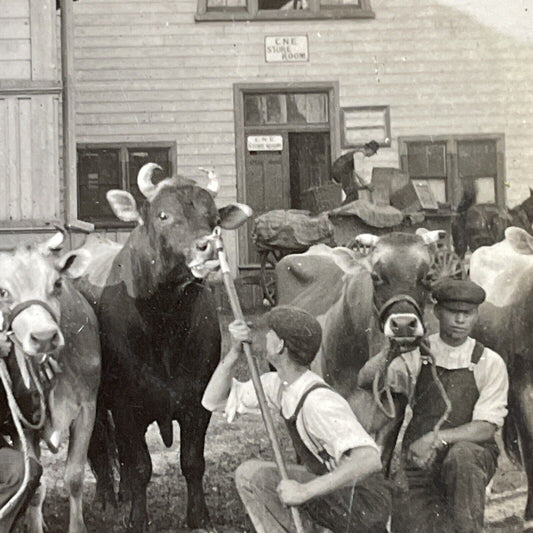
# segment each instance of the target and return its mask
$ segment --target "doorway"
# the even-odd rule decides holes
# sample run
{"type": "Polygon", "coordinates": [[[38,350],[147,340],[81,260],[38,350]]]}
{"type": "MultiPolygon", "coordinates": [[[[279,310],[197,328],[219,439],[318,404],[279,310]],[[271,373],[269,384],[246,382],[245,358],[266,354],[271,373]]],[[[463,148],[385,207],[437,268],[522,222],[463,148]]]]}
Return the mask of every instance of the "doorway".
{"type": "MultiPolygon", "coordinates": [[[[336,116],[335,110],[336,94],[334,85],[297,86],[287,84],[280,86],[255,86],[248,88],[236,86],[236,138],[238,182],[238,199],[248,204],[254,211],[254,217],[274,209],[304,209],[304,192],[310,188],[327,183],[330,179],[332,156],[336,155],[338,147],[336,116]]],[[[251,235],[252,223],[239,235],[239,258],[241,267],[249,267],[258,263],[259,259],[251,235]]]]}

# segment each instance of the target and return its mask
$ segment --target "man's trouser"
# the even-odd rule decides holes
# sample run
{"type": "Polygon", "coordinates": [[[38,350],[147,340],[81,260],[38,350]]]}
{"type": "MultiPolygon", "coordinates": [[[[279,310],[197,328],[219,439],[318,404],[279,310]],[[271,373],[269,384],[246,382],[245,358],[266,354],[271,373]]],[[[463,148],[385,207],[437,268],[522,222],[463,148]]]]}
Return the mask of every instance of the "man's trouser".
{"type": "MultiPolygon", "coordinates": [[[[353,488],[346,488],[313,500],[299,507],[305,533],[321,532],[326,528],[335,533],[385,533],[391,510],[391,487],[380,472],[371,476],[353,488]]],[[[235,478],[237,489],[257,533],[295,533],[295,528],[290,509],[281,503],[276,490],[281,478],[275,463],[252,459],[240,465],[235,474],[235,478]]],[[[303,483],[317,477],[301,465],[291,465],[287,467],[289,479],[303,483]]]]}
{"type": "MultiPolygon", "coordinates": [[[[8,447],[0,448],[0,510],[5,505],[18,490],[23,482],[24,474],[24,460],[22,452],[13,449],[8,447]]],[[[42,468],[36,460],[30,458],[30,478],[27,488],[11,512],[6,515],[0,522],[0,533],[8,533],[21,510],[25,509],[34,492],[39,485],[39,481],[42,473],[42,468]]]]}
{"type": "Polygon", "coordinates": [[[395,501],[392,525],[393,533],[481,533],[483,529],[486,487],[494,474],[497,466],[497,457],[492,449],[470,442],[460,442],[451,446],[442,460],[437,462],[431,471],[405,468],[409,490],[395,501]]]}

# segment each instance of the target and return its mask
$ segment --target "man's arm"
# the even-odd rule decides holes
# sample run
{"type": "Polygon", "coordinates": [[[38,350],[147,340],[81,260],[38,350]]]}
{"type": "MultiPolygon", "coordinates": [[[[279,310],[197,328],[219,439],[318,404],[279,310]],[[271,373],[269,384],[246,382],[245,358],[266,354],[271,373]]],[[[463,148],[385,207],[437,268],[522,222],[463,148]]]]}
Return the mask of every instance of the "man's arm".
{"type": "Polygon", "coordinates": [[[429,468],[436,456],[436,451],[460,441],[473,442],[483,442],[493,438],[498,427],[493,423],[481,420],[475,420],[460,426],[439,431],[437,439],[433,431],[427,433],[419,439],[412,443],[408,452],[408,457],[409,461],[419,468],[429,468]]]}
{"type": "Polygon", "coordinates": [[[234,321],[229,327],[232,341],[230,350],[220,362],[214,372],[204,392],[202,400],[202,404],[207,410],[212,411],[225,405],[231,389],[232,381],[234,375],[235,365],[243,351],[242,342],[249,342],[250,334],[248,326],[243,321],[234,321]]]}
{"type": "Polygon", "coordinates": [[[375,375],[379,373],[383,373],[385,369],[387,361],[387,350],[383,350],[368,360],[360,370],[357,377],[357,385],[363,388],[367,388],[372,385],[375,375]]]}
{"type": "Polygon", "coordinates": [[[328,494],[340,488],[353,485],[362,481],[370,475],[381,470],[381,463],[378,451],[374,447],[366,446],[349,450],[342,458],[337,468],[331,472],[318,477],[306,483],[302,483],[292,480],[282,480],[278,486],[278,494],[283,504],[293,506],[302,504],[314,498],[328,494]]]}

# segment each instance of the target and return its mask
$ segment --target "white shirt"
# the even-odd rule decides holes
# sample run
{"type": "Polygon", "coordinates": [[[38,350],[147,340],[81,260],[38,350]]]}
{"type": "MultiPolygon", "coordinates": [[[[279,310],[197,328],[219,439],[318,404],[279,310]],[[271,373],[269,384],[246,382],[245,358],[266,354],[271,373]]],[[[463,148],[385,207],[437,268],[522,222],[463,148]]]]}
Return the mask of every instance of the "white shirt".
{"type": "MultiPolygon", "coordinates": [[[[334,465],[327,465],[330,470],[336,466],[344,453],[352,449],[367,446],[374,448],[379,454],[379,449],[374,441],[361,425],[345,399],[337,393],[329,389],[321,388],[312,391],[306,399],[297,417],[296,425],[298,432],[304,443],[318,459],[318,452],[323,448],[334,461],[334,465]]],[[[269,372],[262,375],[261,380],[269,407],[283,414],[287,419],[293,415],[303,393],[314,383],[326,383],[318,375],[309,370],[288,386],[283,386],[277,372],[269,372]]],[[[233,421],[236,414],[251,413],[260,413],[258,401],[252,381],[240,382],[234,379],[229,396],[224,405],[203,405],[209,410],[224,411],[229,422],[233,421]]]]}
{"type": "Polygon", "coordinates": [[[353,155],[354,163],[354,167],[356,174],[360,177],[361,185],[365,185],[367,186],[371,183],[372,179],[373,164],[370,157],[366,156],[363,152],[355,152],[353,155]]]}
{"type": "MultiPolygon", "coordinates": [[[[507,413],[508,377],[506,365],[502,358],[495,352],[485,347],[479,362],[473,368],[474,379],[479,392],[479,397],[474,407],[472,421],[476,420],[487,421],[501,428],[507,413]]],[[[412,397],[422,365],[419,349],[403,354],[389,364],[387,376],[388,383],[393,391],[412,397]]],[[[472,354],[475,344],[475,340],[469,337],[463,344],[457,347],[453,347],[445,343],[438,334],[429,336],[430,345],[437,366],[450,370],[469,368],[472,354]]]]}

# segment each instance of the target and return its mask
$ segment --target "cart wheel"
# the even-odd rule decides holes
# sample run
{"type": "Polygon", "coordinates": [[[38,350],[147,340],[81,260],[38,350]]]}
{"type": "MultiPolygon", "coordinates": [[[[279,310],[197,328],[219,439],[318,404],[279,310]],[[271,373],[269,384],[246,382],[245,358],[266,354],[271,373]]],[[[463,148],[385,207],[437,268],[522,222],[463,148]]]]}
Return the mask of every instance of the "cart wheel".
{"type": "Polygon", "coordinates": [[[434,255],[433,261],[428,271],[433,283],[440,281],[446,278],[459,279],[466,279],[466,273],[463,262],[456,253],[448,249],[437,249],[434,255]]]}
{"type": "Polygon", "coordinates": [[[260,251],[261,260],[260,265],[260,283],[263,293],[264,298],[268,301],[271,306],[275,306],[277,302],[276,285],[276,279],[273,271],[276,265],[283,256],[283,253],[277,250],[260,251]]]}

